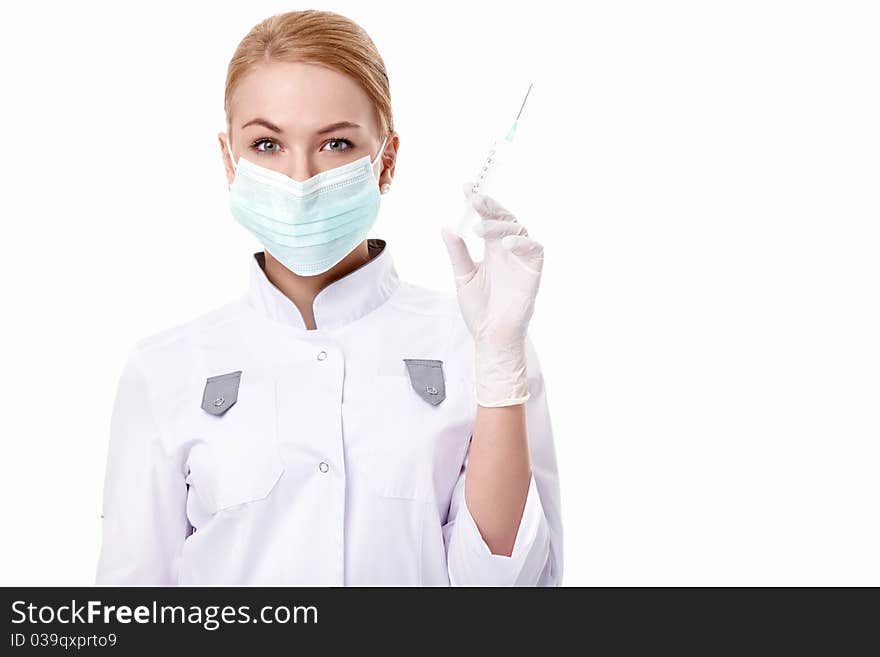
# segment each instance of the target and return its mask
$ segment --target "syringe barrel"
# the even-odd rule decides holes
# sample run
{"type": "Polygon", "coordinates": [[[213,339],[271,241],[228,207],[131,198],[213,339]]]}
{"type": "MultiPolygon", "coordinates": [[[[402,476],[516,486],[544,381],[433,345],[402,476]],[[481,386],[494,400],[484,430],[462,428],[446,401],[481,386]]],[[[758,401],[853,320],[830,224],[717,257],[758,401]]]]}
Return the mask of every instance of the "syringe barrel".
{"type": "MultiPolygon", "coordinates": [[[[472,180],[474,193],[490,194],[491,182],[494,178],[498,168],[506,157],[511,144],[506,139],[502,138],[493,141],[476,175],[472,180]]],[[[464,210],[461,218],[458,223],[457,232],[461,235],[468,231],[473,223],[478,217],[469,200],[466,197],[464,210]]]]}

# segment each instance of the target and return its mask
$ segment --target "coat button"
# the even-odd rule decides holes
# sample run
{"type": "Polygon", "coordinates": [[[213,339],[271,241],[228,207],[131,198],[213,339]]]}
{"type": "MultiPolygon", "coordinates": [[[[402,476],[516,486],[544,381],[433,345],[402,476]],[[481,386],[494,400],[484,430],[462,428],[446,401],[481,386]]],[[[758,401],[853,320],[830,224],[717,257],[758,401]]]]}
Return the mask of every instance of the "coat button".
{"type": "Polygon", "coordinates": [[[323,351],[323,350],[318,353],[317,358],[320,362],[326,359],[327,355],[326,351],[323,351]]]}
{"type": "Polygon", "coordinates": [[[432,385],[428,385],[426,389],[429,394],[433,395],[437,395],[438,393],[438,389],[432,385]]]}
{"type": "Polygon", "coordinates": [[[325,473],[329,471],[329,465],[325,462],[322,461],[319,465],[319,470],[323,473],[325,473]]]}
{"type": "Polygon", "coordinates": [[[214,400],[213,405],[217,407],[218,407],[222,406],[225,401],[225,399],[221,396],[214,400]]]}

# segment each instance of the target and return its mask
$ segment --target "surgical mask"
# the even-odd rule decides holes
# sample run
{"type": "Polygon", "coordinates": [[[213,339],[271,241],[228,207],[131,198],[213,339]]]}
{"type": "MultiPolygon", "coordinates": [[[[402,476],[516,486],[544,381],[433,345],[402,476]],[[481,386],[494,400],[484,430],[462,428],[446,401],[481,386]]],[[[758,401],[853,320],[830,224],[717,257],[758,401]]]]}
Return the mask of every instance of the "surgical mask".
{"type": "Polygon", "coordinates": [[[380,159],[387,142],[387,136],[374,160],[367,155],[355,161],[321,172],[301,183],[282,173],[260,166],[240,156],[237,164],[233,161],[235,176],[230,191],[230,210],[235,219],[255,235],[271,255],[296,274],[308,276],[320,274],[332,268],[366,238],[378,215],[380,196],[373,168],[380,159]]]}

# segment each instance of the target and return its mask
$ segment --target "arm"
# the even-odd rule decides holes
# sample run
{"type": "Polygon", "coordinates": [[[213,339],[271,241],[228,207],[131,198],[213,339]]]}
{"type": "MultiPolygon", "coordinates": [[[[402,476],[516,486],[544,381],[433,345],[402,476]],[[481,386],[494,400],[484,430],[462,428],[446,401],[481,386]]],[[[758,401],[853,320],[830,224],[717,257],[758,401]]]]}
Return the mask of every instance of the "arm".
{"type": "Polygon", "coordinates": [[[552,429],[543,378],[536,355],[529,340],[529,398],[525,403],[499,408],[478,407],[478,426],[481,413],[488,417],[489,432],[479,434],[476,426],[458,481],[454,489],[447,523],[444,527],[450,583],[455,586],[560,586],[563,561],[559,483],[552,429]],[[500,411],[510,409],[510,415],[495,423],[487,411],[500,411]],[[520,479],[523,460],[529,465],[524,482],[520,479]],[[506,424],[509,419],[520,426],[509,433],[506,424]],[[525,424],[525,437],[520,431],[525,424]]]}
{"type": "Polygon", "coordinates": [[[465,485],[467,506],[487,545],[494,554],[510,556],[515,540],[531,483],[531,474],[526,425],[526,413],[524,404],[491,408],[478,405],[472,442],[469,449],[469,462],[465,485]]]}
{"type": "Polygon", "coordinates": [[[558,483],[552,437],[540,369],[527,334],[543,269],[544,250],[508,210],[486,195],[471,193],[469,184],[463,189],[482,218],[473,231],[484,239],[484,259],[475,264],[463,239],[445,228],[440,229],[450,257],[461,312],[475,345],[475,397],[479,408],[467,458],[453,496],[447,552],[451,584],[552,585],[560,583],[562,559],[558,483]]]}
{"type": "Polygon", "coordinates": [[[103,491],[102,542],[96,573],[96,584],[177,586],[177,569],[184,541],[191,531],[186,514],[187,489],[182,458],[168,452],[152,409],[152,399],[140,364],[138,351],[134,350],[129,356],[119,381],[111,419],[110,436],[103,491]]]}

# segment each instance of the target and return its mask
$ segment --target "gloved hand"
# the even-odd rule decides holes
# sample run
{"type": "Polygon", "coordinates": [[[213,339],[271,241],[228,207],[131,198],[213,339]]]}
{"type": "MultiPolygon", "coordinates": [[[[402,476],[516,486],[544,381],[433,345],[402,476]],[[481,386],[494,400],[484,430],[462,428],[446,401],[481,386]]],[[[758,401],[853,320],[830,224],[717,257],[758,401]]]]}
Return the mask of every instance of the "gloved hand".
{"type": "Polygon", "coordinates": [[[525,229],[508,210],[486,195],[472,192],[470,182],[464,185],[464,193],[481,217],[473,231],[484,239],[484,259],[475,265],[463,239],[444,226],[441,231],[452,265],[460,308],[465,322],[475,341],[476,399],[481,406],[494,407],[524,403],[529,397],[525,342],[528,324],[532,316],[543,264],[543,246],[530,237],[525,229]]]}

